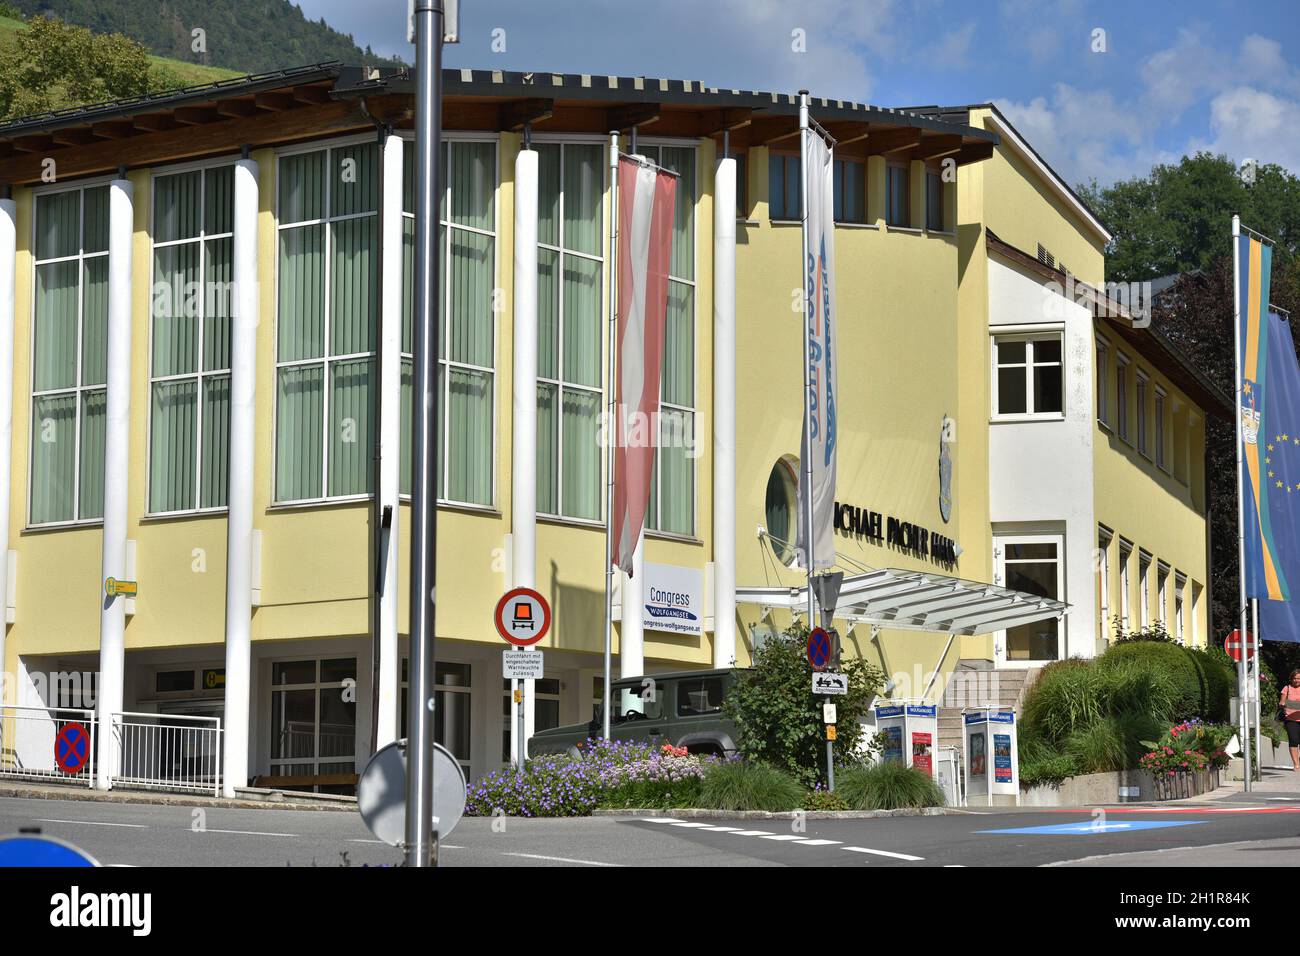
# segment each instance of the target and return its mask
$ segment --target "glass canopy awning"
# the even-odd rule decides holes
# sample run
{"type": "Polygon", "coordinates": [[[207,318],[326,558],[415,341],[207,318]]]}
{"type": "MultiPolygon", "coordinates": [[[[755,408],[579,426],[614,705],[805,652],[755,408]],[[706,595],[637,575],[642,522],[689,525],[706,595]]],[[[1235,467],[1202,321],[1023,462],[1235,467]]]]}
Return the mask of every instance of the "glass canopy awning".
{"type": "MultiPolygon", "coordinates": [[[[884,628],[916,630],[963,635],[981,635],[1043,620],[1060,618],[1068,612],[1068,603],[998,586],[929,572],[882,569],[845,577],[834,616],[855,623],[866,623],[884,628]]],[[[736,602],[786,608],[796,612],[807,607],[806,587],[736,587],[736,602]]]]}

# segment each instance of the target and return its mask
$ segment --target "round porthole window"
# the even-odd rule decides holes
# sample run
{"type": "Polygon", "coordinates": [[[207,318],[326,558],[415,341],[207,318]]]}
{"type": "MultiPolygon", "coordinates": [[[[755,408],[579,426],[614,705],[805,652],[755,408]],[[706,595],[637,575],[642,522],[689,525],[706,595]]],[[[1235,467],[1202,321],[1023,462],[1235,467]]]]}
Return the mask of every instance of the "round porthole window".
{"type": "Polygon", "coordinates": [[[797,468],[797,459],[787,455],[776,462],[769,476],[765,498],[765,516],[769,542],[777,558],[786,566],[793,566],[796,559],[797,468]]]}

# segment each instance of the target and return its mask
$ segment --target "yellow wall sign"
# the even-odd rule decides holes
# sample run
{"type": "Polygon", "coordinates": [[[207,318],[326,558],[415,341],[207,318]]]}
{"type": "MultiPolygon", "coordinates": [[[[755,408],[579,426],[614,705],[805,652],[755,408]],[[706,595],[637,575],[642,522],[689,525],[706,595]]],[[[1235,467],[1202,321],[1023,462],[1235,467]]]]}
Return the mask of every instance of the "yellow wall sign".
{"type": "Polygon", "coordinates": [[[829,741],[833,741],[837,739],[836,734],[836,725],[826,725],[826,739],[829,741]]]}
{"type": "Polygon", "coordinates": [[[137,595],[138,585],[136,581],[124,581],[110,577],[105,580],[105,594],[111,597],[120,595],[129,597],[133,597],[137,595]]]}

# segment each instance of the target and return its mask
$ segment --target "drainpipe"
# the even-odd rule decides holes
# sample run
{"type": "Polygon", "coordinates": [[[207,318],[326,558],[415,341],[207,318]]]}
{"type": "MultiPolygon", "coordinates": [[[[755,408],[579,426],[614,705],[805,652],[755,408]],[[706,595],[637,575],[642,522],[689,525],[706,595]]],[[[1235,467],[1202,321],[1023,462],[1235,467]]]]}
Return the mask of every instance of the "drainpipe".
{"type": "Polygon", "coordinates": [[[723,156],[716,165],[714,193],[714,306],[713,339],[714,383],[713,410],[714,415],[713,518],[714,592],[713,609],[714,625],[713,668],[730,667],[736,656],[735,597],[736,390],[735,252],[736,248],[736,160],[729,155],[729,133],[723,133],[723,156]]]}

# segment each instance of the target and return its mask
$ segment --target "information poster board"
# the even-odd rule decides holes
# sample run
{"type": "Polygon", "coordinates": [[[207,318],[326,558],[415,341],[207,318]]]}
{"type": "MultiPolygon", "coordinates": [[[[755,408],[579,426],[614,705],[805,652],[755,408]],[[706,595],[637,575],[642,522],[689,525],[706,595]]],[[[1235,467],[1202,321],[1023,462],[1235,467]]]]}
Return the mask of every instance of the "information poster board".
{"type": "Polygon", "coordinates": [[[963,712],[963,725],[966,787],[967,799],[983,796],[988,804],[995,795],[1014,796],[1018,806],[1020,797],[1015,710],[980,708],[963,712]]]}
{"type": "Polygon", "coordinates": [[[887,735],[881,759],[902,762],[933,777],[935,773],[935,748],[937,741],[937,706],[922,701],[904,700],[875,706],[877,730],[887,735]]]}

